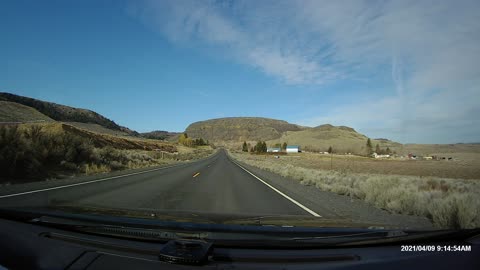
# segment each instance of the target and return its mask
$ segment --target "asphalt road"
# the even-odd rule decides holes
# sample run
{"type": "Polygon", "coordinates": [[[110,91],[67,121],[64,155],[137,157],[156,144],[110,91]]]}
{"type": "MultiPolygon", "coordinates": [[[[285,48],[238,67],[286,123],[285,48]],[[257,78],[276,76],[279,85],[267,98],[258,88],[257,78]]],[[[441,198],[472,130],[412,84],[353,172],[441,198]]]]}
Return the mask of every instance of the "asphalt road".
{"type": "Polygon", "coordinates": [[[311,216],[320,215],[298,202],[299,198],[293,198],[288,196],[239,165],[230,160],[225,151],[220,150],[217,154],[199,161],[161,169],[108,179],[103,179],[90,183],[50,189],[32,191],[21,194],[14,194],[0,196],[0,206],[44,206],[60,203],[88,205],[117,208],[135,208],[174,211],[184,211],[233,214],[262,215],[304,215],[311,216]]]}

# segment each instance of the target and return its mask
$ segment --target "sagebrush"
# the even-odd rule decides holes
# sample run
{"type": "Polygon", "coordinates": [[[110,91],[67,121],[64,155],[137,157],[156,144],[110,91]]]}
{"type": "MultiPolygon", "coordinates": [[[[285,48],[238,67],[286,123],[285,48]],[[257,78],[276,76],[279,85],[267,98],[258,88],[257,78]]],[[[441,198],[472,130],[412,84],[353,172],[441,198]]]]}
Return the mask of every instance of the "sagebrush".
{"type": "Polygon", "coordinates": [[[34,125],[20,129],[16,125],[0,127],[0,182],[19,182],[45,179],[55,177],[61,174],[67,174],[84,173],[89,174],[129,168],[137,168],[161,164],[170,161],[159,157],[157,153],[151,151],[133,150],[123,150],[108,146],[101,148],[96,148],[90,139],[66,132],[58,133],[51,133],[44,131],[41,125],[34,125]]]}
{"type": "Polygon", "coordinates": [[[269,158],[259,158],[251,155],[232,153],[231,155],[236,159],[250,165],[276,173],[282,176],[294,179],[305,185],[311,185],[323,190],[360,199],[372,204],[379,208],[395,213],[423,216],[428,217],[435,226],[442,228],[473,228],[480,227],[480,217],[479,213],[480,205],[480,184],[479,180],[452,179],[435,177],[422,177],[398,175],[386,175],[332,171],[307,168],[290,165],[287,161],[269,158]]]}

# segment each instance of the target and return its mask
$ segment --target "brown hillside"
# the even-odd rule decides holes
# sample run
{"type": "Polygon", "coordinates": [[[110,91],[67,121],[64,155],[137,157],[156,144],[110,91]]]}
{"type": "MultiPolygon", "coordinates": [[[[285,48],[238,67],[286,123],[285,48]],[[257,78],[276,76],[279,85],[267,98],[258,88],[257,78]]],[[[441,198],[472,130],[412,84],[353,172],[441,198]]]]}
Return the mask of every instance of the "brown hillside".
{"type": "MultiPolygon", "coordinates": [[[[364,135],[357,132],[352,128],[344,126],[335,126],[328,124],[327,124],[303,130],[301,131],[291,132],[291,131],[284,133],[280,138],[268,141],[267,144],[270,145],[287,142],[288,144],[299,145],[306,151],[327,151],[330,145],[336,153],[349,153],[364,154],[366,151],[366,143],[368,138],[364,135]]],[[[373,148],[378,143],[381,148],[391,147],[392,148],[400,146],[401,144],[387,140],[372,140],[373,148]]]]}
{"type": "Polygon", "coordinates": [[[263,140],[268,140],[280,138],[283,133],[289,131],[299,131],[305,128],[285,121],[266,118],[254,117],[231,117],[229,118],[222,118],[196,122],[187,127],[186,132],[190,138],[203,138],[213,142],[263,140]]]}
{"type": "Polygon", "coordinates": [[[156,140],[128,137],[122,137],[111,135],[92,132],[85,129],[79,128],[69,124],[54,122],[55,123],[33,124],[21,124],[19,128],[26,128],[32,125],[41,125],[43,131],[53,135],[54,136],[60,133],[70,133],[91,141],[97,147],[103,147],[110,146],[119,149],[155,150],[156,149],[168,152],[177,152],[177,147],[173,144],[156,140]]]}
{"type": "Polygon", "coordinates": [[[24,105],[12,102],[4,101],[0,101],[0,122],[21,122],[44,121],[53,121],[51,118],[41,113],[35,109],[24,105]]]}
{"type": "Polygon", "coordinates": [[[77,108],[44,101],[8,93],[0,93],[0,100],[13,102],[33,108],[43,114],[56,121],[69,122],[91,123],[100,125],[106,128],[125,132],[131,135],[135,135],[137,133],[125,127],[120,126],[111,120],[95,112],[90,110],[77,108]]]}

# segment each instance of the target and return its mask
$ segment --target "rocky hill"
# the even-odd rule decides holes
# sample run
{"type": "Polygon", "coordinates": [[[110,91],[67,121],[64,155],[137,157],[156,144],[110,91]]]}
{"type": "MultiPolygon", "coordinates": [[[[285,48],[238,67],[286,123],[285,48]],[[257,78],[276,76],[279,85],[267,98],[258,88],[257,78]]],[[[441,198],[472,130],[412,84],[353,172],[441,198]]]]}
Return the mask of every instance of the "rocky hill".
{"type": "Polygon", "coordinates": [[[144,138],[169,141],[171,140],[178,137],[181,133],[176,132],[172,132],[166,131],[157,130],[155,131],[140,133],[140,136],[144,137],[144,138]]]}
{"type": "MultiPolygon", "coordinates": [[[[335,126],[328,124],[323,125],[312,128],[308,128],[300,131],[289,131],[283,134],[280,138],[268,141],[267,144],[272,145],[279,143],[287,142],[288,144],[299,145],[305,150],[310,151],[327,151],[330,146],[334,149],[335,152],[350,153],[360,153],[365,152],[366,148],[367,136],[357,132],[352,128],[344,126],[335,126]]],[[[401,144],[384,139],[378,140],[371,140],[373,148],[377,144],[384,149],[388,147],[393,150],[401,145],[401,144]]]]}
{"type": "MultiPolygon", "coordinates": [[[[97,124],[106,128],[124,132],[130,135],[136,135],[136,132],[117,124],[113,121],[95,112],[90,110],[77,108],[44,101],[22,96],[16,95],[9,93],[0,93],[0,101],[14,102],[34,109],[44,115],[56,121],[67,122],[75,122],[97,124]]],[[[16,120],[14,119],[11,121],[25,121],[20,118],[16,120]]]]}
{"type": "Polygon", "coordinates": [[[243,141],[270,140],[280,138],[284,132],[292,131],[300,131],[306,128],[285,121],[266,118],[254,117],[231,117],[227,118],[214,119],[192,123],[187,127],[186,132],[190,138],[203,138],[213,142],[243,141]]]}

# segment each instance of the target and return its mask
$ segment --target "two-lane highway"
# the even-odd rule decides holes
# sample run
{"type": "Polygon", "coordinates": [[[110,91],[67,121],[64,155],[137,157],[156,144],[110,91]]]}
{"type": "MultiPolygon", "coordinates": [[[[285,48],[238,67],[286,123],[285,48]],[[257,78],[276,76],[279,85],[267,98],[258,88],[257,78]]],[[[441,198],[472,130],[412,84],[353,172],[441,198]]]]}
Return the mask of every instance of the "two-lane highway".
{"type": "Polygon", "coordinates": [[[304,206],[295,199],[288,196],[239,165],[230,160],[225,151],[221,150],[216,154],[210,157],[196,162],[130,175],[82,184],[35,191],[5,196],[0,196],[0,206],[35,206],[61,203],[85,205],[93,205],[101,207],[122,208],[135,208],[173,211],[177,210],[184,211],[232,214],[263,215],[305,215],[314,216],[318,214],[304,206]]]}

